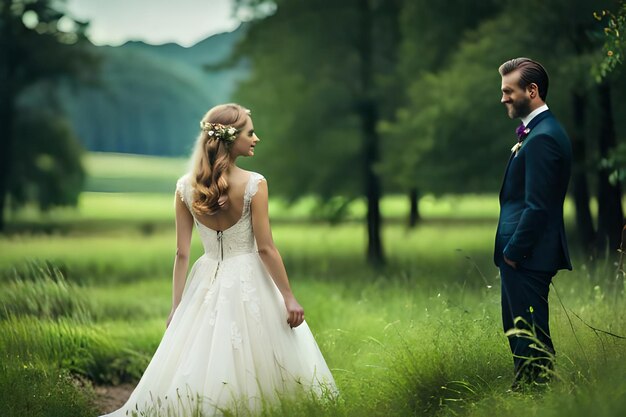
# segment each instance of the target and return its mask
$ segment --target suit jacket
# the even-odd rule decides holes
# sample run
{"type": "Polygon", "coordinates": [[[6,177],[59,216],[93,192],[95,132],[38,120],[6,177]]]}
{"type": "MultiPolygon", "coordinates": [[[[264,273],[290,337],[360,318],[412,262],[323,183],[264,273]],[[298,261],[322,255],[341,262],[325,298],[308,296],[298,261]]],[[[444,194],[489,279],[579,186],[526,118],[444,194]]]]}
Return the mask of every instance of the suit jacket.
{"type": "Polygon", "coordinates": [[[563,217],[563,205],[571,173],[572,153],[571,143],[566,133],[551,112],[547,110],[534,117],[527,127],[530,131],[517,154],[512,153],[506,169],[500,194],[500,213],[495,241],[494,262],[498,267],[504,262],[503,255],[525,268],[540,271],[555,271],[561,269],[572,269],[565,233],[563,217]]]}

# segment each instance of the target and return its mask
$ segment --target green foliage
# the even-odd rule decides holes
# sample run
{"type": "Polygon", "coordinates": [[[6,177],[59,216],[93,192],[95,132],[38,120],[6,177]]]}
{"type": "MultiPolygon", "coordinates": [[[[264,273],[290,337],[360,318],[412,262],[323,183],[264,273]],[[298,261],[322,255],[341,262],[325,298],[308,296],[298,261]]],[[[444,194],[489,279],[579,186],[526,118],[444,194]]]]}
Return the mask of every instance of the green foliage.
{"type": "Polygon", "coordinates": [[[613,151],[609,157],[601,160],[598,169],[605,169],[609,171],[609,180],[612,185],[626,182],[626,143],[620,143],[613,151]]]}
{"type": "Polygon", "coordinates": [[[401,24],[402,39],[400,63],[403,67],[403,74],[406,82],[411,83],[427,73],[437,71],[446,67],[453,56],[453,52],[468,31],[475,29],[481,22],[489,19],[502,10],[502,2],[491,0],[471,3],[463,0],[446,0],[435,2],[418,0],[404,2],[402,11],[401,24]]]}
{"type": "Polygon", "coordinates": [[[81,185],[83,173],[80,167],[80,149],[68,125],[58,119],[58,115],[51,116],[58,108],[50,97],[54,98],[54,94],[48,94],[52,83],[70,79],[75,83],[94,80],[98,61],[87,49],[85,34],[86,23],[76,21],[65,15],[62,2],[54,2],[50,0],[1,0],[0,5],[0,103],[0,201],[0,230],[4,229],[5,203],[10,194],[15,205],[28,200],[36,200],[44,210],[56,205],[74,205],[81,185]],[[43,91],[39,97],[47,99],[32,101],[31,89],[36,87],[43,91]]]}
{"type": "Polygon", "coordinates": [[[353,197],[364,195],[366,162],[363,127],[360,113],[364,100],[374,100],[382,113],[387,111],[387,104],[394,106],[399,95],[390,82],[395,67],[390,63],[395,45],[392,38],[393,31],[385,29],[393,26],[394,11],[387,9],[397,2],[373,2],[371,33],[373,41],[369,45],[364,39],[360,28],[361,10],[359,1],[343,1],[317,0],[313,2],[279,2],[275,13],[261,20],[252,22],[246,36],[235,52],[251,62],[252,71],[249,78],[240,84],[235,99],[251,108],[256,130],[261,140],[253,166],[269,178],[270,190],[288,198],[315,195],[326,199],[338,195],[353,197]],[[369,90],[365,91],[363,82],[367,57],[362,52],[365,42],[371,49],[372,82],[369,90]],[[329,24],[329,17],[339,24],[329,24]]]}
{"type": "MultiPolygon", "coordinates": [[[[623,104],[624,100],[623,95],[626,90],[624,80],[625,69],[623,65],[624,49],[624,32],[626,28],[626,2],[619,1],[599,12],[595,12],[594,16],[603,28],[601,35],[596,36],[603,44],[602,51],[604,55],[601,59],[595,58],[593,71],[596,83],[608,83],[611,89],[613,111],[614,115],[622,114],[624,110],[623,104]]],[[[601,153],[600,158],[594,158],[592,164],[594,170],[606,172],[611,187],[619,184],[623,184],[626,179],[626,147],[623,141],[624,132],[623,118],[615,117],[615,121],[617,136],[617,144],[601,153]]]]}
{"type": "MultiPolygon", "coordinates": [[[[603,30],[593,16],[594,8],[609,6],[610,1],[593,2],[560,0],[552,1],[530,0],[522,6],[517,2],[499,2],[493,7],[485,3],[487,10],[468,10],[451,6],[452,2],[444,2],[430,9],[418,2],[412,2],[406,9],[403,44],[405,72],[412,75],[407,81],[408,100],[397,112],[397,119],[382,124],[381,129],[390,140],[384,148],[386,156],[382,171],[388,180],[405,187],[413,185],[426,192],[441,193],[485,192],[498,190],[510,148],[516,140],[513,131],[517,122],[509,121],[499,99],[500,78],[497,69],[502,62],[517,56],[529,56],[542,62],[548,69],[551,79],[548,104],[570,132],[582,137],[595,136],[597,128],[592,122],[582,131],[573,132],[575,122],[572,110],[572,93],[585,96],[590,120],[597,116],[597,110],[593,103],[595,83],[591,75],[602,40],[597,37],[603,30]],[[456,30],[449,30],[446,4],[452,10],[463,9],[464,13],[450,13],[456,30]],[[527,10],[533,10],[534,19],[525,18],[527,10]],[[417,18],[423,25],[414,25],[417,18]]],[[[624,90],[622,83],[613,77],[615,114],[619,114],[624,90]]],[[[591,162],[577,169],[595,172],[596,163],[591,162]]],[[[626,128],[621,119],[616,121],[616,131],[621,132],[626,128]]],[[[592,162],[595,148],[590,140],[588,153],[592,162]]]]}
{"type": "Polygon", "coordinates": [[[398,29],[401,1],[365,1],[347,0],[339,3],[329,0],[316,0],[304,3],[284,1],[277,3],[276,13],[251,23],[246,36],[237,48],[236,56],[250,59],[253,71],[249,79],[240,84],[236,98],[252,108],[256,126],[261,138],[266,134],[272,138],[265,157],[259,151],[258,165],[273,184],[272,178],[282,178],[275,183],[279,194],[294,199],[308,194],[326,200],[338,196],[350,198],[362,196],[368,199],[367,229],[368,233],[367,258],[372,265],[384,263],[384,253],[380,238],[380,219],[378,207],[382,192],[379,168],[381,141],[376,127],[382,117],[393,114],[404,91],[396,76],[398,29]],[[255,113],[255,108],[263,109],[260,118],[255,113]],[[330,15],[338,24],[328,24],[330,15]]]}
{"type": "Polygon", "coordinates": [[[626,2],[620,1],[618,6],[616,12],[609,10],[603,10],[599,12],[594,12],[594,16],[596,20],[601,21],[605,24],[604,33],[606,36],[603,47],[604,57],[600,62],[596,69],[596,80],[599,82],[615,69],[619,65],[623,63],[624,50],[625,46],[624,41],[624,32],[626,29],[626,2]]]}
{"type": "Polygon", "coordinates": [[[450,66],[435,73],[427,72],[413,80],[408,90],[409,104],[398,112],[396,124],[384,126],[395,139],[388,148],[387,170],[395,174],[398,181],[411,181],[425,192],[443,193],[447,192],[464,193],[494,191],[499,189],[502,174],[513,139],[503,143],[498,142],[497,137],[514,136],[503,132],[514,129],[514,125],[509,121],[497,98],[500,80],[497,70],[499,64],[516,52],[511,45],[502,45],[501,39],[495,35],[507,29],[512,37],[511,28],[515,26],[515,18],[509,14],[497,19],[483,22],[474,32],[468,32],[455,53],[448,57],[450,66]],[[501,163],[485,164],[485,160],[502,161],[501,163]],[[407,138],[420,138],[411,141],[407,138]]]}
{"type": "MultiPolygon", "coordinates": [[[[455,0],[435,2],[409,1],[402,3],[400,69],[407,97],[394,116],[379,125],[384,139],[382,171],[388,187],[403,190],[416,187],[423,192],[445,193],[451,190],[455,192],[473,192],[497,189],[493,175],[483,171],[484,166],[476,167],[484,161],[485,149],[478,143],[482,135],[491,135],[490,131],[482,133],[492,126],[479,118],[494,111],[487,100],[476,100],[485,92],[490,95],[491,72],[485,72],[477,68],[476,60],[466,61],[468,65],[446,73],[458,47],[468,32],[500,11],[503,7],[501,2],[488,1],[471,3],[455,0]],[[473,159],[473,150],[482,153],[478,160],[473,159]],[[476,120],[466,120],[470,113],[477,116],[476,120]]],[[[493,53],[490,52],[481,56],[482,61],[493,53]]]]}
{"type": "Polygon", "coordinates": [[[7,60],[2,63],[3,69],[10,69],[7,73],[2,73],[3,77],[12,77],[11,93],[18,93],[37,82],[70,76],[85,80],[92,79],[88,70],[93,70],[97,60],[87,49],[85,33],[88,24],[73,19],[65,14],[64,1],[36,0],[1,0],[0,5],[0,13],[3,35],[0,45],[0,52],[7,60]]]}
{"type": "Polygon", "coordinates": [[[85,177],[85,172],[81,162],[83,151],[68,122],[58,115],[40,111],[33,111],[23,110],[17,120],[15,135],[17,141],[13,149],[14,156],[13,173],[9,181],[11,201],[14,208],[30,202],[36,203],[42,211],[46,211],[56,206],[75,206],[78,202],[78,197],[82,189],[85,177]]]}

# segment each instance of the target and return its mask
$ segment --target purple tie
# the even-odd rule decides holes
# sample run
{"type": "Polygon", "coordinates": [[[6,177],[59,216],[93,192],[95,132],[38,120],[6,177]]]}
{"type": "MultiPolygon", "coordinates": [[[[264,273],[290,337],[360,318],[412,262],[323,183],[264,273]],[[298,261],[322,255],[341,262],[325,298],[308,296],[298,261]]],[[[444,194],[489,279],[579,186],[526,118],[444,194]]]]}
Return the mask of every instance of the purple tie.
{"type": "Polygon", "coordinates": [[[522,122],[516,129],[516,134],[518,138],[518,142],[522,142],[524,140],[527,135],[527,134],[525,131],[526,128],[524,124],[522,122]]]}

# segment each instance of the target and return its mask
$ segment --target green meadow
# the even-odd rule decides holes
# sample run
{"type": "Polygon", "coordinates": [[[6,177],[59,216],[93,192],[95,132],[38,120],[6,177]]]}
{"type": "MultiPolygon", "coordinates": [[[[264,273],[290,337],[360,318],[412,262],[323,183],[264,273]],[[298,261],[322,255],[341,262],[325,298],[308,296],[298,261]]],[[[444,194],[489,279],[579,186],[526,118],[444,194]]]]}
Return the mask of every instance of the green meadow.
{"type": "MultiPolygon", "coordinates": [[[[383,235],[387,266],[376,271],[365,264],[364,201],[353,201],[344,220],[336,225],[313,219],[316,202],[312,197],[291,205],[275,197],[270,204],[274,237],[287,266],[294,291],[306,311],[307,321],[336,379],[341,395],[333,400],[304,396],[268,405],[262,416],[390,416],[624,416],[626,411],[626,307],[623,281],[616,276],[618,254],[608,254],[603,259],[593,260],[574,250],[575,271],[558,273],[551,291],[551,326],[557,351],[555,379],[546,389],[508,392],[513,376],[508,344],[501,330],[498,272],[491,259],[498,205],[495,195],[425,196],[419,201],[423,222],[412,230],[405,226],[409,203],[404,196],[386,196],[382,205],[385,222],[383,235]]],[[[171,301],[171,271],[175,248],[173,220],[173,195],[176,178],[184,172],[186,160],[90,153],[86,161],[90,177],[78,207],[42,214],[31,208],[11,215],[8,233],[0,238],[0,416],[97,416],[104,411],[95,387],[137,382],[161,338],[171,301]]],[[[202,247],[194,235],[193,257],[201,256],[202,247]]],[[[572,208],[569,202],[565,211],[572,230],[572,208]]],[[[231,415],[247,415],[235,410],[231,415]]]]}

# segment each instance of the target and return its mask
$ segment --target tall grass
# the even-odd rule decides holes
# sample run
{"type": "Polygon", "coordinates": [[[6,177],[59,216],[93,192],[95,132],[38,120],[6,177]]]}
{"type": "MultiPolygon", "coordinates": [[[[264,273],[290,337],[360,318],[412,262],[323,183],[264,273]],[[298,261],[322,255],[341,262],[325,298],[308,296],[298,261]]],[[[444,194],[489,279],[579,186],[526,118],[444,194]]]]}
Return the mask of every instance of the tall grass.
{"type": "MultiPolygon", "coordinates": [[[[138,233],[73,236],[16,236],[0,239],[0,281],[8,281],[17,274],[26,273],[30,259],[51,260],[63,271],[68,280],[93,285],[134,281],[150,278],[169,279],[175,251],[175,233],[171,229],[147,236],[138,233]]],[[[491,260],[490,247],[493,226],[481,224],[461,226],[455,223],[426,225],[409,232],[401,225],[392,225],[385,228],[383,235],[390,271],[404,274],[408,280],[435,285],[462,285],[464,280],[470,285],[486,284],[479,271],[492,283],[497,274],[491,260]],[[468,276],[464,273],[474,267],[474,273],[468,276]]],[[[278,224],[273,229],[274,238],[290,273],[294,275],[312,275],[319,279],[349,281],[375,278],[378,274],[367,266],[364,256],[366,241],[365,232],[359,224],[346,224],[337,226],[296,224],[278,224]]],[[[202,254],[202,246],[195,236],[192,248],[192,260],[202,254]]]]}
{"type": "MultiPolygon", "coordinates": [[[[543,391],[507,393],[512,377],[512,360],[501,328],[498,273],[490,258],[498,204],[493,196],[464,198],[424,198],[421,205],[427,220],[413,231],[401,225],[408,204],[402,196],[384,200],[385,217],[393,219],[384,226],[383,239],[388,265],[380,270],[370,270],[364,259],[366,239],[363,225],[353,222],[331,226],[323,223],[302,223],[316,202],[307,200],[290,209],[277,199],[273,202],[278,221],[273,224],[274,237],[286,263],[295,294],[306,310],[307,320],[342,392],[337,401],[304,395],[267,404],[261,416],[475,416],[622,416],[626,408],[626,342],[595,329],[626,335],[626,309],[622,288],[612,284],[616,272],[612,257],[591,264],[578,257],[574,272],[560,272],[551,291],[551,328],[557,351],[556,381],[543,391]]],[[[25,216],[19,221],[41,224],[48,234],[16,232],[0,239],[0,416],[96,416],[90,384],[114,384],[137,381],[161,339],[171,300],[171,270],[175,246],[170,194],[92,194],[85,195],[79,212],[59,212],[46,219],[25,216]]],[[[362,202],[355,201],[347,218],[358,219],[363,215],[362,202]]],[[[194,240],[192,258],[203,252],[199,240],[194,240]]],[[[229,415],[245,415],[245,410],[233,410],[229,415]]]]}
{"type": "MultiPolygon", "coordinates": [[[[441,287],[427,286],[399,275],[383,275],[358,285],[354,280],[331,282],[301,275],[294,280],[294,290],[307,311],[308,321],[335,376],[342,394],[339,401],[330,403],[307,397],[284,401],[265,410],[265,416],[326,416],[485,415],[495,410],[485,404],[490,401],[499,415],[515,415],[516,403],[542,402],[563,396],[582,402],[581,409],[589,409],[591,400],[624,402],[616,393],[586,392],[597,384],[604,386],[612,384],[617,392],[625,389],[626,382],[619,378],[625,369],[626,346],[624,342],[602,334],[595,334],[581,319],[594,326],[620,334],[626,333],[626,312],[623,301],[607,300],[607,294],[588,285],[583,274],[574,273],[557,279],[556,286],[567,311],[562,308],[553,290],[551,299],[553,336],[556,344],[558,381],[545,393],[506,394],[513,374],[508,347],[499,325],[499,296],[496,288],[441,287]]],[[[83,310],[68,310],[66,315],[41,315],[38,309],[9,315],[0,322],[0,352],[12,363],[35,363],[85,376],[98,383],[114,383],[136,380],[144,369],[164,330],[164,320],[169,304],[169,284],[146,281],[136,284],[107,286],[91,289],[65,282],[69,292],[84,292],[83,310]],[[122,309],[130,301],[131,305],[154,301],[162,306],[162,311],[127,317],[122,321],[94,313],[94,302],[106,294],[122,309]],[[158,299],[153,300],[145,288],[153,288],[158,299]],[[98,295],[90,301],[89,292],[98,295]],[[77,311],[87,311],[82,317],[77,311]]],[[[546,403],[545,407],[532,406],[528,415],[538,415],[546,406],[555,415],[585,415],[581,414],[558,414],[558,410],[546,403]]],[[[22,299],[37,297],[32,291],[22,291],[22,299]]],[[[41,277],[22,280],[37,286],[41,277]]],[[[612,405],[606,407],[608,415],[618,409],[612,405]]],[[[19,298],[18,292],[13,292],[13,301],[19,298]]]]}
{"type": "Polygon", "coordinates": [[[178,158],[108,153],[88,153],[83,160],[88,172],[88,180],[86,186],[87,191],[110,192],[170,192],[176,180],[186,170],[187,158],[178,158]]]}
{"type": "Polygon", "coordinates": [[[27,263],[26,273],[13,272],[15,277],[5,284],[0,295],[0,320],[12,317],[28,316],[44,319],[54,320],[65,317],[84,323],[92,321],[115,320],[131,320],[138,317],[145,319],[150,317],[161,316],[166,313],[159,298],[156,303],[145,298],[151,294],[165,294],[169,288],[169,283],[155,280],[138,282],[117,287],[115,292],[108,288],[89,288],[67,280],[59,269],[49,263],[42,265],[35,262],[27,263]]]}
{"type": "Polygon", "coordinates": [[[164,327],[162,321],[144,322],[140,328],[130,328],[125,326],[109,331],[111,324],[100,326],[71,319],[60,319],[56,321],[40,320],[30,317],[10,317],[0,323],[0,330],[3,336],[0,342],[0,354],[10,362],[38,363],[58,369],[65,369],[78,375],[82,375],[97,383],[119,383],[135,380],[140,376],[154,351],[164,327]]]}
{"type": "Polygon", "coordinates": [[[91,389],[85,383],[73,376],[66,370],[48,367],[38,364],[18,362],[4,358],[0,364],[0,408],[3,417],[67,417],[90,416],[98,415],[91,399],[91,389]]]}

